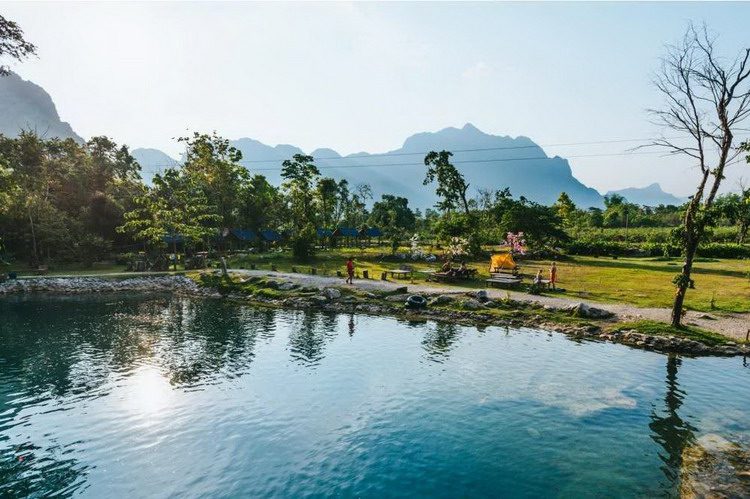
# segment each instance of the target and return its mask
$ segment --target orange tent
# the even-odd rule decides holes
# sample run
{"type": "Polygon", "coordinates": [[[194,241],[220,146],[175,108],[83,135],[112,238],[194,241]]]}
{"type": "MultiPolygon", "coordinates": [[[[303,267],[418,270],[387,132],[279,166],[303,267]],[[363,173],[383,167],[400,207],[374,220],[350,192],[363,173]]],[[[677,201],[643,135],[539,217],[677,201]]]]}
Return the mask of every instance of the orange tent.
{"type": "Polygon", "coordinates": [[[511,271],[517,269],[517,265],[513,258],[511,253],[503,253],[501,254],[495,254],[491,256],[489,269],[490,273],[504,271],[502,270],[511,271]]]}

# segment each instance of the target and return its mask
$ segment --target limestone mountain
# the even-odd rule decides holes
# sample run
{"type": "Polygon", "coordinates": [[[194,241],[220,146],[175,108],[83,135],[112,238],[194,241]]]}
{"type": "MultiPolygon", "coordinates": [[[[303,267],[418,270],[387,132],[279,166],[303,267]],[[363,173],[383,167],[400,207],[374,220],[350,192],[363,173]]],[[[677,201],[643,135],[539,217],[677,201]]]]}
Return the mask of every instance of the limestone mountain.
{"type": "MultiPolygon", "coordinates": [[[[322,174],[337,179],[346,178],[352,187],[360,183],[369,183],[377,200],[383,194],[390,193],[408,198],[412,207],[424,209],[433,206],[437,200],[434,193],[434,186],[424,186],[422,182],[425,172],[423,158],[428,151],[445,149],[454,152],[453,162],[470,184],[470,195],[475,195],[479,189],[497,190],[508,187],[515,197],[521,196],[545,204],[553,204],[561,192],[566,192],[576,204],[582,207],[601,206],[604,198],[594,189],[586,186],[574,177],[568,162],[564,158],[547,156],[542,148],[526,137],[498,136],[484,133],[469,123],[461,128],[446,128],[437,132],[418,133],[406,139],[402,147],[382,154],[359,153],[343,156],[331,149],[325,148],[316,149],[311,153],[322,174]]],[[[243,163],[251,172],[264,174],[275,185],[281,184],[280,170],[282,161],[304,151],[292,145],[269,146],[250,138],[243,138],[232,141],[232,145],[243,152],[243,163]]],[[[148,178],[147,172],[159,171],[168,165],[177,164],[177,160],[152,151],[147,154],[139,148],[132,152],[144,169],[144,178],[148,178]]]]}
{"type": "MultiPolygon", "coordinates": [[[[437,132],[420,133],[407,138],[401,148],[380,154],[360,153],[344,156],[331,149],[316,149],[312,154],[323,175],[347,179],[351,185],[369,183],[377,200],[383,193],[392,193],[409,198],[411,206],[424,209],[433,206],[436,201],[434,186],[424,186],[422,182],[425,172],[424,155],[431,150],[449,150],[454,153],[453,162],[470,184],[470,192],[473,196],[481,189],[493,190],[508,187],[514,196],[521,196],[545,204],[553,204],[561,192],[567,192],[576,204],[582,207],[601,206],[603,198],[595,189],[585,186],[573,176],[567,160],[559,157],[547,157],[542,148],[526,137],[497,136],[485,133],[470,124],[460,128],[446,128],[437,132]]],[[[280,162],[301,150],[292,146],[267,146],[255,140],[246,138],[233,141],[233,145],[242,151],[246,167],[263,174],[273,183],[280,183],[280,162]]]]}
{"type": "Polygon", "coordinates": [[[622,196],[629,202],[645,206],[673,205],[678,206],[686,202],[687,198],[680,198],[664,191],[658,183],[653,184],[640,188],[629,188],[613,191],[609,191],[606,195],[618,194],[622,196]]]}
{"type": "Polygon", "coordinates": [[[131,154],[141,166],[141,176],[146,183],[150,184],[153,177],[156,173],[162,172],[165,168],[170,167],[178,166],[179,162],[160,150],[151,148],[139,148],[131,151],[131,154]]]}
{"type": "Polygon", "coordinates": [[[46,138],[72,138],[79,142],[83,142],[82,138],[74,132],[70,124],[62,121],[51,97],[43,88],[30,81],[25,80],[15,73],[0,78],[0,134],[11,137],[15,137],[23,130],[31,130],[46,138]]]}

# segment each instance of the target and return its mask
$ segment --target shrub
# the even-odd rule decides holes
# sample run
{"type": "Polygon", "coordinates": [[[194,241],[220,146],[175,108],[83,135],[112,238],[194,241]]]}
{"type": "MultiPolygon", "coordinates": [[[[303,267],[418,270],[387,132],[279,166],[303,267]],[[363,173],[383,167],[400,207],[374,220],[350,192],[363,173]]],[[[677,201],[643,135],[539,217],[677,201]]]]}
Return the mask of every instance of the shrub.
{"type": "Polygon", "coordinates": [[[743,258],[750,258],[750,246],[733,243],[709,243],[700,246],[697,251],[698,256],[706,258],[732,258],[736,259],[743,258]]]}
{"type": "Polygon", "coordinates": [[[293,255],[296,259],[303,260],[308,259],[314,255],[317,234],[315,228],[310,223],[290,237],[290,244],[293,255]]]}

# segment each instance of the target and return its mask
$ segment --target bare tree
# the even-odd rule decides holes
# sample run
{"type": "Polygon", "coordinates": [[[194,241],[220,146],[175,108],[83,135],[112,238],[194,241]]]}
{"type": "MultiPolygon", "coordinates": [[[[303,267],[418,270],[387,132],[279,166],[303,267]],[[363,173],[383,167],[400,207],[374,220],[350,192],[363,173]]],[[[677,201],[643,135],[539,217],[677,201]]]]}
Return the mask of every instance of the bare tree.
{"type": "MultiPolygon", "coordinates": [[[[24,39],[23,35],[23,31],[16,22],[11,21],[0,15],[0,57],[8,56],[13,59],[21,60],[31,55],[36,54],[36,47],[32,44],[24,39]]],[[[6,65],[0,65],[0,77],[5,76],[11,71],[6,65]]]]}
{"type": "Polygon", "coordinates": [[[687,207],[683,222],[683,246],[685,259],[681,272],[673,280],[677,288],[672,311],[672,326],[680,326],[685,296],[688,288],[694,287],[691,275],[695,255],[710,219],[711,210],[727,167],[734,163],[741,150],[734,145],[735,133],[750,113],[750,49],[743,49],[733,61],[726,61],[715,51],[715,39],[704,26],[697,28],[691,24],[680,44],[669,46],[654,84],[666,99],[663,109],[651,110],[658,122],[669,129],[688,134],[687,142],[664,138],[656,139],[652,145],[666,148],[670,153],[684,155],[696,161],[700,172],[698,186],[687,207]]]}

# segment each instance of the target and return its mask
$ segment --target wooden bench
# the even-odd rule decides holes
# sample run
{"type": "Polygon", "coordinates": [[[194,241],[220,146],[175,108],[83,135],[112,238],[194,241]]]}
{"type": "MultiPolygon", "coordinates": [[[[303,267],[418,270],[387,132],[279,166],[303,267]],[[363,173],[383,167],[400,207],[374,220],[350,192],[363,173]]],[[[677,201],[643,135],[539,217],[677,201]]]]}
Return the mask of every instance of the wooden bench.
{"type": "Polygon", "coordinates": [[[521,277],[509,275],[502,275],[495,274],[490,278],[485,280],[490,287],[494,285],[502,287],[514,287],[520,285],[522,281],[521,277]]]}
{"type": "Polygon", "coordinates": [[[408,276],[411,277],[413,272],[412,270],[402,269],[398,269],[396,270],[387,270],[386,272],[392,274],[390,275],[394,278],[399,277],[404,279],[408,276]]]}

